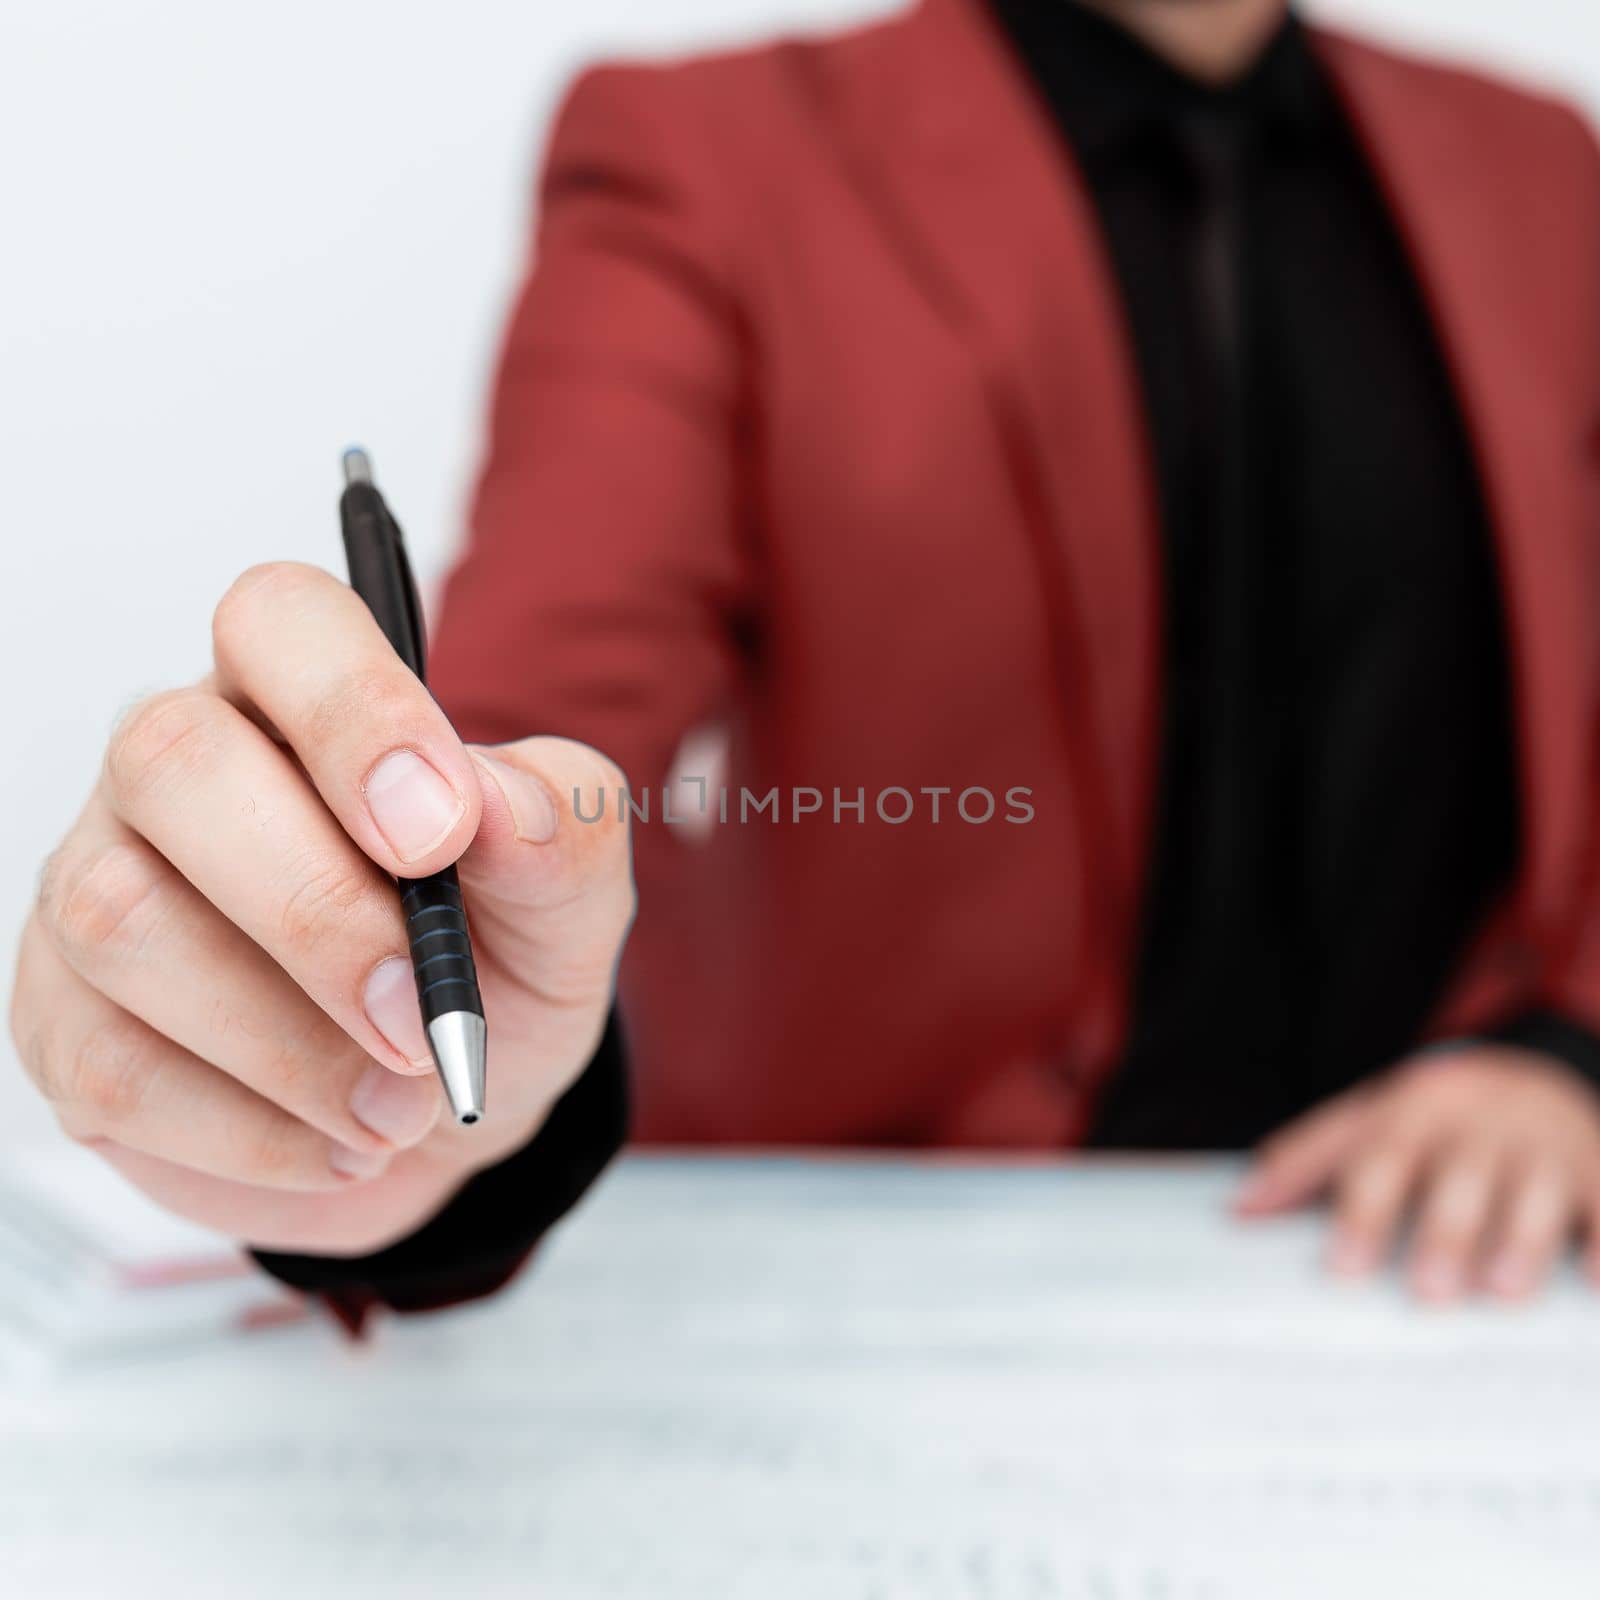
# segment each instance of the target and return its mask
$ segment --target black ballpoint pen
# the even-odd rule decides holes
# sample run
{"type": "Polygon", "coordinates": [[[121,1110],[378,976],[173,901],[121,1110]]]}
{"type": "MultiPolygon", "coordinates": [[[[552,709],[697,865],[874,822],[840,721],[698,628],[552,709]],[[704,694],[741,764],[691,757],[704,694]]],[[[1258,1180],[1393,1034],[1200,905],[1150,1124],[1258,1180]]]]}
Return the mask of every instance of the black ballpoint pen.
{"type": "MultiPolygon", "coordinates": [[[[457,870],[452,866],[424,878],[397,880],[424,1025],[439,1076],[455,1119],[462,1125],[477,1123],[485,1114],[486,1026],[457,870]]],[[[343,457],[345,486],[340,503],[341,528],[351,586],[367,605],[395,651],[420,680],[425,681],[425,638],[421,609],[400,528],[374,484],[370,459],[362,449],[349,449],[343,457]]]]}

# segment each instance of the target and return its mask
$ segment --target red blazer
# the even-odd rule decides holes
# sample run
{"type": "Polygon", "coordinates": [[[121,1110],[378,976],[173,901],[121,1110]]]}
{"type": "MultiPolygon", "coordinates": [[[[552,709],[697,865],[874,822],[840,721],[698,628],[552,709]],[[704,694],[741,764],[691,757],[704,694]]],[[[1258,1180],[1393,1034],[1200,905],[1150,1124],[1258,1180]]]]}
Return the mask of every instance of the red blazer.
{"type": "MultiPolygon", "coordinates": [[[[725,728],[734,818],[739,788],[823,791],[821,815],[721,825],[704,845],[653,818],[635,827],[641,906],[622,985],[639,1075],[637,1131],[644,1139],[1060,1145],[1079,1134],[1125,1030],[1140,890],[1150,843],[1162,628],[1152,475],[1128,337],[1085,187],[979,0],[931,0],[867,30],[677,65],[607,67],[582,77],[561,113],[547,157],[537,255],[506,339],[469,547],[449,582],[433,664],[438,694],[471,738],[567,733],[607,750],[639,789],[660,785],[686,732],[725,728]],[[1031,822],[966,823],[924,797],[899,826],[874,815],[880,790],[1030,788],[1031,822]],[[833,822],[832,789],[868,803],[833,822]]],[[[1588,131],[1559,103],[1320,31],[1315,37],[1392,202],[1451,362],[1491,506],[1512,640],[1525,837],[1518,882],[1480,933],[1433,1028],[1469,1030],[1531,1003],[1558,1006],[1600,1030],[1600,902],[1595,763],[1600,664],[1600,160],[1588,131]]]]}

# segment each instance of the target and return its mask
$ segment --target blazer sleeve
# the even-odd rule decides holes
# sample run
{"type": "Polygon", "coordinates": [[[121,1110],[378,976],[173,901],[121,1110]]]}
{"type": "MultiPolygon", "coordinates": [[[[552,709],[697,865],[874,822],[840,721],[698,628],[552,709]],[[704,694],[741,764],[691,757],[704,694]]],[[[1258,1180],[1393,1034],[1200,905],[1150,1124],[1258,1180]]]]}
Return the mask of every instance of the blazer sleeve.
{"type": "Polygon", "coordinates": [[[554,1106],[536,1136],[511,1157],[473,1176],[427,1224],[391,1246],[362,1257],[329,1257],[267,1251],[252,1252],[258,1264],[281,1282],[320,1298],[352,1333],[360,1333],[370,1313],[381,1307],[405,1312],[434,1309],[494,1294],[515,1276],[547,1232],[577,1204],[619,1149],[627,1132],[628,1101],[625,1051],[618,1021],[613,1015],[587,1068],[554,1106]]]}
{"type": "Polygon", "coordinates": [[[466,738],[489,742],[543,733],[582,739],[617,761],[635,788],[660,783],[685,732],[714,719],[736,680],[736,644],[751,577],[740,538],[743,346],[732,249],[719,226],[719,185],[683,67],[604,67],[581,76],[557,118],[542,180],[534,266],[515,302],[494,385],[487,456],[474,497],[469,541],[446,586],[429,681],[466,738]]]}

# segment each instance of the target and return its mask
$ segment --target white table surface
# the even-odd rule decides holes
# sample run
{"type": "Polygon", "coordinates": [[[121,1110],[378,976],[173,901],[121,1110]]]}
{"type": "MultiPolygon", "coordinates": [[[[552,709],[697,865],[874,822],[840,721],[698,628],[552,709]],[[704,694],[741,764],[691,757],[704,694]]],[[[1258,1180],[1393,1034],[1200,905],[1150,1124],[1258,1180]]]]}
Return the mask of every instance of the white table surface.
{"type": "Polygon", "coordinates": [[[941,1600],[945,1596],[1083,1600],[1319,1600],[1323,1597],[1600,1596],[1600,1303],[1571,1278],[1531,1309],[1416,1310],[1391,1279],[1366,1288],[1328,1284],[1317,1271],[1322,1225],[1312,1218],[1245,1229],[1224,1218],[1234,1170],[1222,1164],[991,1166],[897,1162],[634,1158],[617,1167],[514,1290],[478,1308],[386,1323],[373,1343],[353,1347],[320,1323],[79,1371],[0,1393],[0,1595],[222,1595],[647,1597],[651,1600],[941,1600]]]}

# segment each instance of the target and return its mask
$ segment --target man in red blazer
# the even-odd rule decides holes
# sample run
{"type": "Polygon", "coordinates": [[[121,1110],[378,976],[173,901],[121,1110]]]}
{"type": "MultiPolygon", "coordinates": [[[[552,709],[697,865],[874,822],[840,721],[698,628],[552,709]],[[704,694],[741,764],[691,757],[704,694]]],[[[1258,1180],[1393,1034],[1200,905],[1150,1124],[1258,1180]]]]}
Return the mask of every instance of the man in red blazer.
{"type": "MultiPolygon", "coordinates": [[[[1423,1294],[1527,1293],[1600,1210],[1600,895],[1595,770],[1600,663],[1590,611],[1600,580],[1600,158],[1582,122],[1556,102],[1296,23],[1279,0],[929,0],[866,30],[667,66],[611,66],[583,76],[559,116],[544,172],[537,256],[507,333],[470,545],[450,582],[434,654],[434,687],[464,737],[489,743],[558,734],[607,752],[630,786],[640,911],[621,984],[641,1139],[1058,1149],[1080,1144],[1265,1145],[1240,1204],[1256,1214],[1335,1195],[1335,1266],[1365,1271],[1413,1219],[1412,1275],[1423,1294]]],[[[425,1304],[499,1283],[608,1156],[621,1132],[621,1055],[614,1027],[594,1057],[615,920],[585,932],[579,1026],[553,1050],[532,1024],[520,1148],[444,1153],[392,1209],[345,1189],[287,1214],[229,1203],[110,1148],[137,1182],[270,1248],[274,1271],[357,1303],[425,1304]]],[[[388,870],[426,870],[519,809],[464,773],[471,795],[401,864],[358,823],[345,829],[388,870]]],[[[299,594],[222,613],[223,682],[251,682],[250,637],[308,602],[299,594]]],[[[567,755],[542,775],[570,840],[617,791],[567,755]]],[[[515,969],[543,911],[512,894],[483,914],[489,959],[515,969]]],[[[58,946],[72,881],[56,886],[29,946],[58,946]]],[[[24,975],[19,1038],[66,980],[24,975]]],[[[314,777],[327,717],[290,742],[314,777]]],[[[395,1143],[433,1153],[438,1134],[408,1129],[395,1143]]]]}

